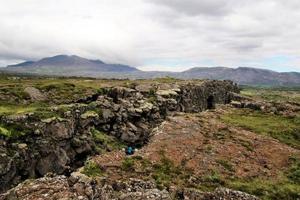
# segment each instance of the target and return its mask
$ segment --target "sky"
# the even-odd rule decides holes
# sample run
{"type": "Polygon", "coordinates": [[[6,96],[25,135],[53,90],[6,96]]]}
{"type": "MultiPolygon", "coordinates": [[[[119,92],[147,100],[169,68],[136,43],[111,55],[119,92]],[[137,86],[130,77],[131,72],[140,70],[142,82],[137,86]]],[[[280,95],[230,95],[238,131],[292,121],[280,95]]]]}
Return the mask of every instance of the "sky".
{"type": "Polygon", "coordinates": [[[210,67],[217,66],[236,67],[241,66],[263,68],[278,71],[300,71],[300,0],[294,0],[8,0],[0,0],[0,67],[28,60],[35,60],[60,54],[76,55],[92,59],[100,59],[106,62],[127,64],[143,70],[157,70],[182,71],[194,67],[210,67]]]}

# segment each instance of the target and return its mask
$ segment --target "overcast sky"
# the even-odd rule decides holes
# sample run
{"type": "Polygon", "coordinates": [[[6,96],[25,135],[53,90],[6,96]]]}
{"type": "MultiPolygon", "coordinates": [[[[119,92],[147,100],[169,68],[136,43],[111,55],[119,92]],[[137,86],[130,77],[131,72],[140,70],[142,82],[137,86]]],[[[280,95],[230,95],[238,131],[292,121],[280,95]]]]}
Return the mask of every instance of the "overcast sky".
{"type": "Polygon", "coordinates": [[[102,60],[106,62],[128,64],[146,70],[162,70],[181,71],[192,67],[215,66],[235,67],[240,66],[258,67],[281,71],[300,71],[300,0],[0,0],[0,67],[26,60],[35,60],[45,57],[60,54],[75,54],[83,57],[102,60]]]}

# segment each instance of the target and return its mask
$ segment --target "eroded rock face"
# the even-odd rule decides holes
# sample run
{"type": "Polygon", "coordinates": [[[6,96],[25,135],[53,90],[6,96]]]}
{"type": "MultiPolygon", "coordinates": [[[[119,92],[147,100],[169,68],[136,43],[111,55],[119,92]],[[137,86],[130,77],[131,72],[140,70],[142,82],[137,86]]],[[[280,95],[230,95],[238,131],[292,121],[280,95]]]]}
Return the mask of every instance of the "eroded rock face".
{"type": "Polygon", "coordinates": [[[71,104],[62,108],[56,107],[51,110],[53,116],[47,117],[34,113],[30,113],[22,115],[4,116],[0,118],[2,124],[4,124],[8,127],[17,127],[18,137],[8,137],[0,136],[0,173],[1,185],[0,190],[4,190],[28,178],[32,178],[42,176],[49,172],[53,172],[61,174],[73,171],[73,167],[80,166],[88,155],[95,153],[95,143],[90,129],[95,127],[97,129],[115,137],[124,142],[135,145],[141,145],[147,142],[150,136],[151,130],[164,120],[168,114],[175,111],[194,112],[199,112],[209,108],[213,108],[217,104],[229,103],[232,98],[232,92],[238,92],[237,86],[230,81],[205,81],[203,82],[193,82],[177,84],[156,84],[145,87],[137,86],[135,88],[117,87],[105,89],[106,93],[99,95],[93,95],[93,98],[87,98],[87,104],[71,104]]]}

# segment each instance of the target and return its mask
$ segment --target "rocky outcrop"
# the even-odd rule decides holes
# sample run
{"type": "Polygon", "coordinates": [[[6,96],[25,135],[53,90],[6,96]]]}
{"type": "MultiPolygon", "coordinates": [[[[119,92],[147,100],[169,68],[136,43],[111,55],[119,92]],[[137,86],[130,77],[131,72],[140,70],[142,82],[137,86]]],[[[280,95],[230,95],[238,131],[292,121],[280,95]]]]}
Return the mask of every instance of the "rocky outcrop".
{"type": "Polygon", "coordinates": [[[232,190],[225,188],[218,188],[212,192],[204,192],[194,189],[185,188],[181,189],[174,187],[169,188],[168,190],[164,189],[158,189],[155,183],[132,178],[125,182],[117,181],[119,182],[109,183],[104,180],[93,180],[82,174],[77,172],[72,174],[69,179],[65,176],[45,177],[35,180],[27,181],[8,191],[0,196],[0,200],[33,200],[42,199],[46,200],[59,199],[88,200],[92,199],[103,200],[113,199],[118,200],[133,200],[131,199],[142,200],[146,199],[153,200],[167,200],[176,199],[199,200],[216,200],[218,199],[229,200],[233,199],[238,200],[258,200],[258,198],[243,192],[232,190]]]}
{"type": "Polygon", "coordinates": [[[107,88],[99,94],[95,95],[91,98],[87,98],[85,102],[58,106],[47,108],[31,113],[9,116],[1,116],[1,131],[3,132],[0,136],[0,190],[5,190],[25,179],[43,176],[49,172],[54,172],[60,174],[72,172],[75,167],[82,165],[86,157],[95,153],[97,148],[91,129],[96,129],[114,137],[120,141],[134,145],[142,145],[148,141],[152,129],[162,122],[169,113],[177,111],[192,112],[198,112],[215,107],[215,104],[219,104],[229,103],[232,98],[232,92],[238,92],[237,86],[229,81],[209,81],[197,82],[193,82],[174,84],[161,84],[139,85],[132,88],[122,87],[107,88]]]}
{"type": "Polygon", "coordinates": [[[45,98],[44,94],[41,93],[40,90],[36,89],[38,88],[30,87],[26,87],[24,90],[25,93],[29,95],[30,99],[34,101],[42,101],[46,99],[46,96],[45,98]]]}
{"type": "Polygon", "coordinates": [[[260,101],[245,97],[235,93],[232,93],[232,100],[230,104],[234,107],[237,108],[245,108],[260,111],[267,113],[270,113],[282,115],[289,117],[295,117],[296,115],[295,113],[300,111],[300,104],[295,102],[284,102],[266,101],[260,100],[260,101]]]}

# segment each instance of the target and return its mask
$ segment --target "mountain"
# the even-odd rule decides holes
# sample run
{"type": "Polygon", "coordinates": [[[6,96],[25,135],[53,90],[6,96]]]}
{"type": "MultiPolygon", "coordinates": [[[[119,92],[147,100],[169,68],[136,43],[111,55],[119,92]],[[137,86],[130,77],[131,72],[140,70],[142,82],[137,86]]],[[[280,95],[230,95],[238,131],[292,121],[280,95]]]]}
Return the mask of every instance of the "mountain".
{"type": "Polygon", "coordinates": [[[281,73],[270,70],[254,68],[246,67],[231,68],[221,67],[213,67],[209,68],[193,68],[183,72],[176,77],[187,79],[196,78],[203,78],[223,80],[231,80],[240,84],[253,85],[289,85],[300,86],[300,73],[294,72],[287,72],[281,73]]]}
{"type": "Polygon", "coordinates": [[[48,75],[60,75],[83,76],[94,76],[95,74],[99,74],[105,72],[130,72],[139,71],[138,69],[126,65],[116,64],[109,64],[105,63],[100,60],[91,60],[74,55],[70,56],[66,55],[58,55],[56,56],[44,58],[35,62],[33,61],[27,61],[19,64],[7,66],[6,71],[16,72],[23,73],[30,73],[48,75]]]}
{"type": "Polygon", "coordinates": [[[38,61],[28,61],[14,65],[10,65],[0,71],[17,73],[21,73],[41,75],[72,76],[92,77],[101,78],[116,78],[121,79],[125,78],[136,79],[142,78],[147,79],[162,77],[166,77],[166,76],[183,79],[208,79],[231,80],[239,84],[252,85],[292,86],[300,86],[300,73],[296,72],[287,72],[281,73],[270,70],[246,67],[231,68],[223,67],[197,67],[181,72],[141,71],[131,66],[119,64],[107,64],[100,60],[92,60],[73,55],[74,56],[62,55],[56,55],[58,56],[44,58],[38,61]]]}

